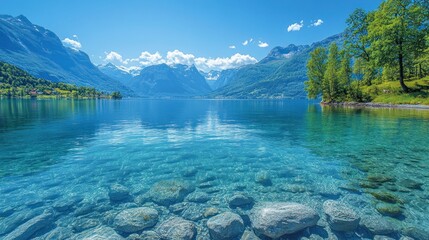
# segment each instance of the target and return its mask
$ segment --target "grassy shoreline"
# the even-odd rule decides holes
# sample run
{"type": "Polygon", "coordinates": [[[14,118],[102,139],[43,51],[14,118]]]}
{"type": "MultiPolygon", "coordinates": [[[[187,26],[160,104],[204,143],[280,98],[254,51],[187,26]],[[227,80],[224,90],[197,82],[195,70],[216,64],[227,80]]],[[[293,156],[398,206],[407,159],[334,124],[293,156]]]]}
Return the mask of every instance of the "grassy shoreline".
{"type": "Polygon", "coordinates": [[[347,102],[333,103],[329,103],[321,102],[320,104],[323,106],[330,106],[343,107],[364,108],[386,108],[407,109],[418,109],[429,110],[429,105],[415,104],[397,104],[385,103],[367,102],[361,103],[363,102],[347,102]]]}

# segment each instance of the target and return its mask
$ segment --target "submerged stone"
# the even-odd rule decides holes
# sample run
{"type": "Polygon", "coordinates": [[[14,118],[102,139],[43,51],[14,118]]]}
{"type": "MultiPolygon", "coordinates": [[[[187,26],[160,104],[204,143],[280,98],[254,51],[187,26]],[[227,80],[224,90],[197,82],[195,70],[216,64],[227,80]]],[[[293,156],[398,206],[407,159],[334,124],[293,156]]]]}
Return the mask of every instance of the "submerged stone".
{"type": "Polygon", "coordinates": [[[124,238],[116,233],[112,228],[105,226],[101,226],[99,227],[94,229],[90,229],[83,232],[72,237],[73,240],[80,240],[84,239],[93,240],[105,240],[103,239],[110,240],[123,240],[124,238]]]}
{"type": "Polygon", "coordinates": [[[165,180],[167,181],[162,181],[155,183],[149,191],[148,194],[152,201],[158,204],[167,206],[175,203],[183,201],[186,196],[193,191],[194,191],[194,187],[190,183],[182,181],[176,180],[165,180]]]}
{"type": "Polygon", "coordinates": [[[403,200],[402,200],[398,197],[388,192],[382,191],[379,191],[375,192],[371,192],[369,193],[377,199],[384,202],[391,203],[403,203],[403,200]]]}
{"type": "Polygon", "coordinates": [[[122,232],[129,233],[134,233],[153,226],[157,223],[158,219],[158,211],[152,208],[145,207],[136,208],[128,209],[121,211],[114,219],[114,223],[115,229],[122,232]]]}
{"type": "Polygon", "coordinates": [[[219,213],[219,209],[212,207],[210,207],[206,209],[203,215],[205,218],[213,216],[219,213]]]}
{"type": "Polygon", "coordinates": [[[230,212],[226,212],[221,214],[220,214],[210,218],[207,222],[207,226],[209,230],[211,237],[216,240],[227,239],[231,239],[239,236],[243,233],[244,229],[244,224],[242,218],[237,214],[230,212]]]}
{"type": "Polygon", "coordinates": [[[376,210],[380,213],[384,215],[395,217],[401,216],[403,212],[402,208],[399,205],[395,204],[382,203],[378,203],[376,206],[376,210]]]}
{"type": "Polygon", "coordinates": [[[160,236],[164,239],[169,240],[192,240],[196,237],[197,233],[197,230],[194,223],[178,217],[173,217],[166,220],[159,225],[156,230],[160,236]]]}
{"type": "Polygon", "coordinates": [[[204,203],[210,200],[211,199],[210,195],[205,192],[199,191],[195,191],[187,196],[185,200],[190,202],[203,203],[204,203]]]}
{"type": "Polygon", "coordinates": [[[419,228],[413,227],[407,227],[409,228],[405,228],[403,232],[404,235],[411,237],[417,240],[418,239],[429,239],[429,232],[419,228]]]}
{"type": "Polygon", "coordinates": [[[383,217],[379,216],[366,216],[361,219],[360,224],[374,235],[384,235],[393,233],[395,230],[394,226],[388,221],[383,217]]]}
{"type": "Polygon", "coordinates": [[[255,176],[255,182],[260,184],[264,186],[271,186],[272,184],[271,176],[270,175],[268,171],[259,171],[255,176]]]}
{"type": "Polygon", "coordinates": [[[145,240],[161,240],[161,238],[158,233],[157,233],[154,231],[145,231],[140,235],[140,239],[145,240]]]}
{"type": "Polygon", "coordinates": [[[117,183],[110,186],[109,191],[109,195],[110,201],[114,202],[118,202],[123,201],[129,198],[130,198],[130,192],[128,188],[120,184],[117,184],[117,183]]]}
{"type": "Polygon", "coordinates": [[[409,189],[416,190],[422,190],[423,183],[418,182],[410,179],[404,179],[399,182],[399,185],[405,187],[409,189]]]}
{"type": "Polygon", "coordinates": [[[245,230],[245,231],[240,239],[241,240],[262,240],[257,236],[256,236],[254,232],[249,230],[245,230]]]}
{"type": "Polygon", "coordinates": [[[253,228],[256,232],[271,238],[278,238],[286,234],[291,234],[315,225],[319,219],[319,217],[316,211],[309,207],[298,203],[288,202],[273,203],[264,203],[254,208],[250,216],[251,223],[253,228]]]}
{"type": "Polygon", "coordinates": [[[253,198],[252,198],[241,193],[238,193],[233,195],[228,199],[228,203],[231,208],[234,208],[239,207],[252,205],[254,202],[253,198]]]}
{"type": "Polygon", "coordinates": [[[336,231],[342,231],[346,232],[350,231],[354,231],[358,226],[360,219],[354,210],[353,210],[344,204],[340,202],[331,200],[328,200],[323,203],[323,208],[324,212],[327,217],[328,225],[329,223],[330,228],[336,231]]]}
{"type": "Polygon", "coordinates": [[[81,232],[88,229],[93,228],[99,225],[100,225],[100,221],[96,219],[80,218],[78,218],[71,224],[74,231],[77,232],[81,232]]]}
{"type": "Polygon", "coordinates": [[[48,211],[45,211],[44,213],[29,220],[15,229],[15,230],[8,234],[5,239],[9,239],[20,240],[30,239],[32,235],[36,233],[38,231],[50,225],[52,222],[54,216],[52,212],[48,211]]]}

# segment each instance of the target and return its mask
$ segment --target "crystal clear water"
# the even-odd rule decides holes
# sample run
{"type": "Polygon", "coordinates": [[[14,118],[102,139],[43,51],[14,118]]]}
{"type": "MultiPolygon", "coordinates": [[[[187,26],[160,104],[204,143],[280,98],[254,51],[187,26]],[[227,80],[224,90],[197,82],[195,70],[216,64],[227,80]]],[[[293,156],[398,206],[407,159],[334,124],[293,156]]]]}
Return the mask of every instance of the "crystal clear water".
{"type": "MultiPolygon", "coordinates": [[[[116,101],[88,100],[83,101],[63,100],[2,100],[0,104],[0,238],[5,238],[11,231],[46,209],[54,209],[55,217],[50,224],[32,235],[41,239],[67,238],[86,230],[102,225],[111,226],[111,218],[121,210],[142,205],[150,205],[160,210],[160,221],[174,214],[181,215],[167,207],[156,205],[147,201],[138,201],[155,183],[164,180],[188,181],[199,191],[209,193],[210,201],[196,205],[195,211],[181,216],[195,221],[198,227],[198,239],[209,238],[205,224],[207,219],[198,212],[212,207],[221,212],[229,210],[227,198],[237,192],[243,192],[254,198],[256,203],[267,201],[290,201],[302,203],[314,208],[323,216],[322,203],[329,199],[339,200],[350,206],[361,216],[381,216],[395,225],[394,239],[416,230],[415,238],[425,235],[419,230],[429,229],[429,111],[406,109],[359,109],[322,107],[315,103],[304,101],[172,100],[148,100],[136,99],[116,101]],[[124,202],[114,203],[109,200],[109,189],[115,182],[129,189],[132,198],[124,202]],[[59,229],[64,233],[53,236],[52,232],[59,229]]],[[[337,238],[372,238],[363,232],[345,236],[337,233],[337,238]]],[[[242,215],[247,214],[246,209],[232,209],[242,215]]]]}

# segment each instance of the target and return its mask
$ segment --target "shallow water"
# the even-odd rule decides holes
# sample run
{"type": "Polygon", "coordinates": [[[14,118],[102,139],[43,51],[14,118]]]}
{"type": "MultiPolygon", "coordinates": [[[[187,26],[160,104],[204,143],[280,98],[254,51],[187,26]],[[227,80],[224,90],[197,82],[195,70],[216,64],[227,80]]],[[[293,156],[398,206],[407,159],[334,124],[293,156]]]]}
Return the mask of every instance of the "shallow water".
{"type": "MultiPolygon", "coordinates": [[[[171,179],[188,181],[200,191],[209,192],[211,199],[200,208],[215,207],[222,211],[228,210],[227,198],[236,192],[244,192],[255,199],[256,203],[267,201],[293,201],[311,206],[323,216],[322,203],[331,198],[348,204],[361,216],[380,215],[394,224],[398,231],[392,237],[404,236],[409,228],[429,229],[429,112],[429,111],[408,109],[362,109],[322,107],[315,103],[305,101],[171,100],[148,100],[136,99],[116,101],[89,100],[83,101],[61,100],[10,100],[2,99],[0,105],[0,238],[4,237],[15,228],[34,216],[61,203],[73,201],[73,206],[66,210],[56,211],[55,218],[51,225],[34,234],[44,240],[54,228],[65,227],[73,234],[98,226],[112,224],[108,217],[123,209],[143,204],[150,204],[162,212],[160,218],[164,219],[174,214],[168,208],[142,202],[110,203],[108,194],[110,185],[118,183],[130,189],[133,199],[143,195],[158,181],[171,179]],[[97,219],[96,224],[76,227],[79,219],[97,219]],[[262,184],[254,179],[261,175],[269,177],[272,184],[262,184]],[[92,207],[81,216],[75,211],[86,204],[92,207]],[[396,209],[388,214],[381,208],[396,209]]],[[[200,240],[208,236],[204,218],[189,217],[197,223],[200,240]]]]}

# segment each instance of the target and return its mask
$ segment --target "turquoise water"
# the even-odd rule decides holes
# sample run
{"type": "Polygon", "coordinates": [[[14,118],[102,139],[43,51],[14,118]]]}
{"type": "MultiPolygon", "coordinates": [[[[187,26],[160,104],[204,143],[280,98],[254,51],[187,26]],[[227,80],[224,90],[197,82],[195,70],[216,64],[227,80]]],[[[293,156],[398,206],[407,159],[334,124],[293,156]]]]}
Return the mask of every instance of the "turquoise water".
{"type": "MultiPolygon", "coordinates": [[[[212,207],[222,211],[229,210],[227,198],[237,192],[244,192],[257,202],[272,201],[294,201],[313,207],[323,216],[322,204],[325,200],[334,199],[344,202],[362,216],[381,216],[392,223],[397,231],[391,237],[398,238],[413,229],[427,230],[429,226],[429,111],[406,109],[355,109],[322,107],[315,103],[295,100],[262,101],[204,100],[144,100],[138,99],[115,101],[89,100],[83,101],[61,100],[10,100],[2,99],[0,106],[0,239],[18,226],[47,209],[55,208],[55,217],[50,224],[32,235],[44,240],[56,229],[61,229],[67,237],[101,225],[111,226],[111,216],[120,210],[145,204],[156,207],[160,212],[160,221],[176,213],[169,208],[138,200],[157,182],[164,180],[188,181],[199,191],[209,193],[209,202],[197,204],[196,212],[212,207]],[[109,187],[117,182],[129,189],[131,198],[121,203],[112,203],[109,199],[109,187]],[[257,177],[265,176],[272,184],[261,184],[257,177]],[[91,224],[78,224],[87,219],[94,220],[91,224]],[[86,207],[87,211],[76,213],[86,207]]],[[[206,218],[195,213],[183,217],[196,221],[199,239],[207,239],[206,218]]],[[[359,231],[352,236],[357,239],[374,237],[359,231]]],[[[246,216],[246,209],[233,209],[246,216]]],[[[345,237],[338,233],[340,239],[345,237]]]]}

